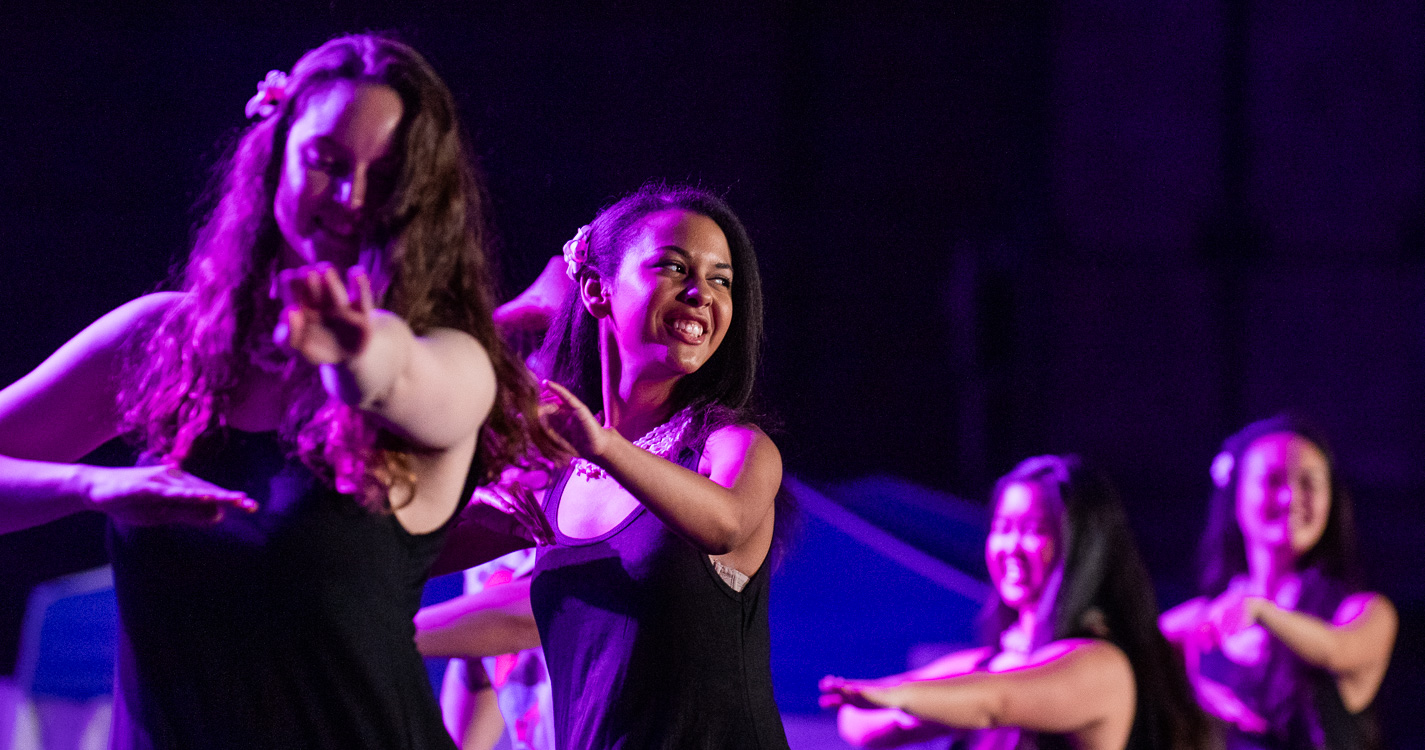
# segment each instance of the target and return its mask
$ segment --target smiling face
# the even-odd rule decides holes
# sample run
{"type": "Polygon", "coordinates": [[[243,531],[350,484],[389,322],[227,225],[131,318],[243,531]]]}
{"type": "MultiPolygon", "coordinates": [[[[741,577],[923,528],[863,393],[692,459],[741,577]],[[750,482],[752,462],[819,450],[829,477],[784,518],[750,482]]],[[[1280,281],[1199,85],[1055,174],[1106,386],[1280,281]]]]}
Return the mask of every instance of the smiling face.
{"type": "Polygon", "coordinates": [[[1263,436],[1252,443],[1243,454],[1237,489],[1236,515],[1247,548],[1266,548],[1296,558],[1311,550],[1324,533],[1330,510],[1331,481],[1328,462],[1320,449],[1309,440],[1290,431],[1263,436]]]}
{"type": "Polygon", "coordinates": [[[396,91],[384,85],[338,80],[310,97],[290,128],[283,157],[282,171],[273,206],[275,220],[285,242],[282,261],[284,268],[325,261],[343,268],[354,263],[372,228],[374,212],[389,198],[401,166],[395,143],[404,108],[396,91]]]}
{"type": "Polygon", "coordinates": [[[617,341],[621,365],[626,373],[652,378],[677,378],[697,371],[720,348],[733,316],[731,286],[734,282],[730,248],[720,227],[709,217],[678,208],[654,212],[640,220],[633,240],[624,252],[615,278],[606,284],[607,316],[617,341]]]}
{"type": "Polygon", "coordinates": [[[1006,606],[1022,611],[1037,607],[1047,581],[1059,555],[1058,522],[1045,498],[1043,488],[1037,483],[1015,482],[1006,486],[999,497],[986,541],[986,560],[991,579],[1006,606]]]}

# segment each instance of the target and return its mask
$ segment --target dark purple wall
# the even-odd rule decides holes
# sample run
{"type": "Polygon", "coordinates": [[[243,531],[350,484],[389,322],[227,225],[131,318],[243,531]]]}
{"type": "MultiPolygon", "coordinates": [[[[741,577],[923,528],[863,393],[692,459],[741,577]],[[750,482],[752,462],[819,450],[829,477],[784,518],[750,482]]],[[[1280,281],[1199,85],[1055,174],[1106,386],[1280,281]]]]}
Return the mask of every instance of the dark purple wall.
{"type": "MultiPolygon", "coordinates": [[[[68,12],[36,5],[7,10],[0,36],[0,252],[8,270],[0,279],[0,382],[11,382],[92,318],[157,284],[184,250],[205,175],[258,79],[339,30],[393,28],[430,57],[458,94],[493,193],[508,287],[520,286],[600,204],[652,177],[724,187],[758,242],[767,280],[770,335],[764,391],[786,426],[780,438],[791,472],[827,481],[882,471],[975,497],[995,476],[1029,453],[1074,450],[1099,458],[1119,478],[1165,599],[1185,597],[1207,488],[1206,467],[1220,439],[1246,421],[1291,406],[1315,415],[1335,437],[1343,471],[1356,491],[1374,581],[1403,607],[1406,629],[1384,698],[1388,708],[1424,699],[1416,639],[1425,613],[1425,544],[1425,274],[1425,198],[1421,180],[1425,18],[1416,2],[1283,4],[1246,2],[900,3],[872,12],[854,4],[746,3],[683,11],[637,0],[589,10],[493,1],[411,9],[385,2],[247,3],[68,12]]],[[[1394,732],[1406,744],[1421,731],[1402,724],[1394,732]]]]}

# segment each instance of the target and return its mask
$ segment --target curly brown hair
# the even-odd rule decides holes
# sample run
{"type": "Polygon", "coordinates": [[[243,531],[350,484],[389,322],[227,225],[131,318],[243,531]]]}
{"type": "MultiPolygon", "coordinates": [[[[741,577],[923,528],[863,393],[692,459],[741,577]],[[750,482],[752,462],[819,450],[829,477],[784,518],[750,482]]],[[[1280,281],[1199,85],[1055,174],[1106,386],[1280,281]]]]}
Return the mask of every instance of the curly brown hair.
{"type": "MultiPolygon", "coordinates": [[[[402,165],[393,193],[377,211],[372,243],[382,251],[381,272],[391,280],[377,305],[401,316],[418,336],[440,326],[470,333],[488,352],[498,384],[496,403],[480,433],[473,469],[481,481],[492,481],[501,469],[535,449],[555,456],[559,450],[537,418],[537,385],[520,360],[512,355],[491,321],[494,297],[484,212],[486,199],[466,147],[451,92],[426,61],[408,45],[373,33],[338,37],[306,53],[293,67],[284,98],[273,112],[245,129],[216,171],[213,184],[214,207],[198,227],[195,244],[178,286],[184,293],[150,335],[134,341],[119,388],[125,428],[150,456],[175,465],[183,460],[197,437],[219,423],[239,385],[263,359],[280,307],[269,294],[283,243],[272,212],[289,130],[311,97],[339,79],[387,85],[399,95],[405,109],[398,134],[402,165]]],[[[412,481],[408,451],[361,412],[327,398],[310,365],[296,357],[286,362],[286,382],[298,384],[280,432],[285,442],[323,478],[375,510],[388,510],[391,487],[412,481]]]]}

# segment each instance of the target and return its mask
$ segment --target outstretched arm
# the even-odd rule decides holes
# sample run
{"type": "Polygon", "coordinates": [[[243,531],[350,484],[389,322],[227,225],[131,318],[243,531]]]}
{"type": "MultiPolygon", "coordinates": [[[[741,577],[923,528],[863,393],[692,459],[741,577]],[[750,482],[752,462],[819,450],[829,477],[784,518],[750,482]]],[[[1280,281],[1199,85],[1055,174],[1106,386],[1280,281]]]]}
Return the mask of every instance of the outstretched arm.
{"type": "MultiPolygon", "coordinates": [[[[897,708],[865,708],[842,703],[839,696],[829,695],[822,698],[825,705],[840,705],[837,716],[839,733],[848,742],[859,747],[874,748],[888,748],[939,737],[954,731],[952,727],[919,718],[897,708]]],[[[954,652],[908,672],[876,680],[876,684],[889,686],[907,681],[941,678],[965,674],[974,671],[989,654],[989,648],[978,648],[954,652]]]]}
{"type": "Polygon", "coordinates": [[[532,614],[529,597],[529,579],[525,578],[464,595],[421,609],[415,618],[417,647],[424,656],[475,658],[510,653],[540,646],[539,633],[532,614]]]}
{"type": "Polygon", "coordinates": [[[119,418],[115,380],[126,341],[136,331],[151,329],[179,296],[175,294],[156,294],[137,299],[114,310],[70,340],[34,370],[0,392],[0,533],[31,527],[86,509],[103,511],[126,523],[214,522],[229,508],[255,510],[253,502],[241,493],[228,491],[170,467],[105,468],[72,463],[119,434],[119,418]]]}
{"type": "Polygon", "coordinates": [[[957,728],[974,729],[1012,726],[1030,730],[1074,735],[1083,747],[1121,747],[1131,729],[1135,703],[1135,684],[1131,667],[1122,651],[1105,641],[1065,640],[1041,649],[1027,666],[999,673],[977,672],[941,679],[907,682],[890,686],[848,681],[830,677],[822,681],[822,692],[846,704],[864,707],[898,708],[912,715],[957,728]]]}
{"type": "Polygon", "coordinates": [[[419,449],[441,451],[471,442],[493,405],[496,389],[493,370],[484,349],[471,335],[450,329],[435,329],[419,337],[395,314],[375,308],[369,279],[359,266],[352,266],[345,283],[335,268],[327,263],[282,271],[279,281],[285,304],[276,339],[320,367],[323,385],[331,396],[377,417],[384,426],[419,449]]]}
{"type": "Polygon", "coordinates": [[[278,284],[285,303],[274,338],[320,368],[322,383],[329,395],[366,413],[409,446],[415,480],[412,496],[392,500],[396,518],[410,533],[428,533],[445,524],[457,506],[480,430],[494,403],[497,387],[490,359],[480,344],[466,332],[438,328],[418,337],[400,316],[375,308],[369,279],[358,265],[349,269],[346,283],[330,263],[281,271],[278,284]]]}

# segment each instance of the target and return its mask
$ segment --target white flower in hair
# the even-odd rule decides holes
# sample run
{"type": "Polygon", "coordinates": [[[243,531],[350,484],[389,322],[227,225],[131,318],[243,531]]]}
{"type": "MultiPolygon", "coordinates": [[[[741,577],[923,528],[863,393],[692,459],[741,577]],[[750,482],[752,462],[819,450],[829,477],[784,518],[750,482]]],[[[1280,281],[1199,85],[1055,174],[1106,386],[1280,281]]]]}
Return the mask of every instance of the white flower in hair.
{"type": "Polygon", "coordinates": [[[571,280],[577,281],[580,266],[587,262],[590,230],[589,224],[579,227],[574,237],[565,243],[563,247],[563,256],[567,264],[566,273],[571,280]]]}
{"type": "Polygon", "coordinates": [[[1210,474],[1215,486],[1219,488],[1225,488],[1230,482],[1235,460],[1231,452],[1223,451],[1216,455],[1211,463],[1210,474]]]}
{"type": "Polygon", "coordinates": [[[270,70],[264,80],[257,83],[257,93],[247,103],[245,107],[245,116],[250,119],[257,117],[265,118],[273,114],[287,97],[288,75],[280,70],[270,70]]]}

